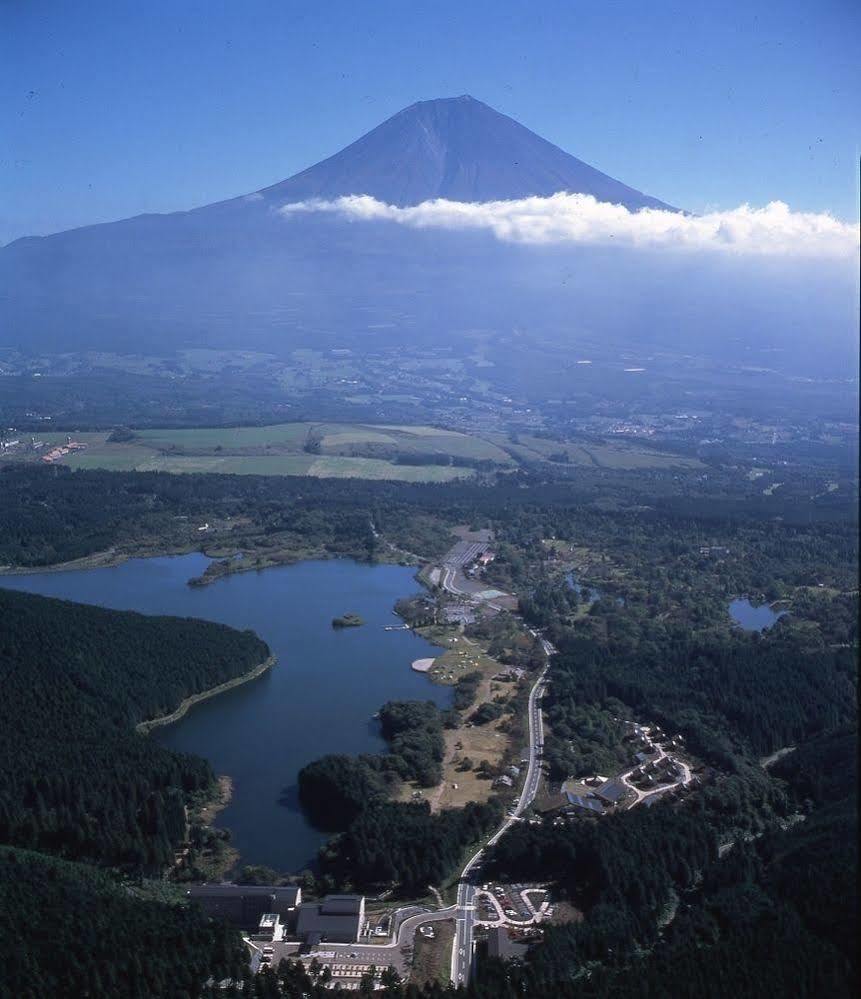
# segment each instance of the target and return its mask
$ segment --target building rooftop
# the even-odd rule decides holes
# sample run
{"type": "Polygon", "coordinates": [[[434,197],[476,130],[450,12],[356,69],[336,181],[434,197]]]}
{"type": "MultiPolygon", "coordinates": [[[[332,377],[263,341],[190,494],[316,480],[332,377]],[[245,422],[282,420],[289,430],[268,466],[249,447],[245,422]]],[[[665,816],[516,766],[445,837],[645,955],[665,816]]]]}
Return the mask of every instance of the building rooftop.
{"type": "Polygon", "coordinates": [[[301,890],[299,886],[269,886],[241,885],[229,883],[209,884],[191,886],[186,893],[190,899],[201,899],[211,897],[227,897],[231,896],[248,898],[262,896],[276,897],[280,902],[289,902],[292,898],[294,906],[300,897],[301,890]]]}
{"type": "Polygon", "coordinates": [[[627,792],[627,790],[623,784],[616,780],[610,780],[598,788],[595,793],[608,803],[616,803],[624,797],[627,792]]]}
{"type": "Polygon", "coordinates": [[[593,797],[588,797],[566,791],[565,796],[569,804],[573,806],[585,809],[599,815],[603,814],[605,808],[600,801],[593,797]]]}
{"type": "Polygon", "coordinates": [[[357,895],[331,895],[324,898],[320,904],[321,908],[321,912],[327,915],[358,915],[362,910],[363,896],[357,895]]]}
{"type": "Polygon", "coordinates": [[[199,904],[206,915],[218,919],[227,919],[231,924],[247,928],[257,927],[263,914],[278,914],[284,920],[294,912],[301,899],[301,889],[297,886],[271,886],[239,885],[227,883],[190,886],[186,893],[187,900],[199,904]]]}
{"type": "Polygon", "coordinates": [[[307,944],[318,943],[323,941],[338,942],[353,942],[358,939],[364,912],[364,898],[358,895],[354,896],[341,895],[327,897],[320,902],[304,903],[299,907],[296,928],[296,936],[307,944]]]}

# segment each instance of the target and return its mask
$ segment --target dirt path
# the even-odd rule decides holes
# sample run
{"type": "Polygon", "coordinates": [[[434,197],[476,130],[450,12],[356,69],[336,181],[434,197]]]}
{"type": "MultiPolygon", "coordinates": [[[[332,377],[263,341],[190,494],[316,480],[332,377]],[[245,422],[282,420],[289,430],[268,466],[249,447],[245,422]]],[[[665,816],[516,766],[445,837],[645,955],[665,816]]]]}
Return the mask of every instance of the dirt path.
{"type": "Polygon", "coordinates": [[[183,717],[191,707],[196,704],[248,682],[260,676],[275,664],[276,660],[275,656],[271,656],[247,673],[207,690],[184,699],[176,710],[171,713],[158,718],[142,722],[136,726],[136,731],[141,734],[146,734],[154,728],[173,723],[183,717]]]}

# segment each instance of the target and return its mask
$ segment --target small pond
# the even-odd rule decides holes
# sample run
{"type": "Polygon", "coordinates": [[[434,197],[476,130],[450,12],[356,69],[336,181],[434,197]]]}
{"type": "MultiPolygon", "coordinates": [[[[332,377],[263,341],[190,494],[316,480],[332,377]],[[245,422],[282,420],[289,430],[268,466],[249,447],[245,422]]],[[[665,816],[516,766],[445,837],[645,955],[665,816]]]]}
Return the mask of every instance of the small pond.
{"type": "Polygon", "coordinates": [[[775,610],[767,602],[755,606],[747,597],[734,599],[729,605],[729,614],[733,621],[745,631],[764,631],[773,626],[788,611],[782,610],[775,610]]]}

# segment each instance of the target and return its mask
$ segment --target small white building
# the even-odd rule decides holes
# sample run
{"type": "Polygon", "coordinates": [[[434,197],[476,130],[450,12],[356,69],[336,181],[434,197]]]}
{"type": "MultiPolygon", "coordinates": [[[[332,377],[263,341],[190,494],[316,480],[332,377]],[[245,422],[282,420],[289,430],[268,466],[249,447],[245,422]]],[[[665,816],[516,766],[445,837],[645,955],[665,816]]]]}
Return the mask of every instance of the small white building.
{"type": "Polygon", "coordinates": [[[280,920],[280,915],[276,913],[265,913],[261,915],[257,936],[264,939],[272,941],[281,941],[283,933],[283,927],[280,920]]]}

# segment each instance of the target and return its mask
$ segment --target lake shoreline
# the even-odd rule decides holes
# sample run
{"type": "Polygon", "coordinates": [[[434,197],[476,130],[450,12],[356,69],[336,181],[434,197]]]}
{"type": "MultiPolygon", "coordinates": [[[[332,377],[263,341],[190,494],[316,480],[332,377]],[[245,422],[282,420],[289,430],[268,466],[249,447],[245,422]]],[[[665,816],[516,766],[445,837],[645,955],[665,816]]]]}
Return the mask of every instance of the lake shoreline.
{"type": "MultiPolygon", "coordinates": [[[[278,870],[299,870],[315,857],[326,839],[310,825],[296,801],[286,808],[281,796],[305,763],[330,753],[383,753],[387,747],[371,717],[389,700],[430,700],[446,711],[452,700],[451,691],[408,668],[417,657],[435,657],[443,650],[416,631],[386,630],[400,621],[391,612],[396,603],[417,588],[414,567],[363,561],[339,553],[257,572],[238,572],[227,585],[197,589],[187,586],[188,578],[199,574],[209,561],[200,554],[136,559],[125,545],[128,559],[109,572],[87,571],[30,573],[11,577],[0,585],[60,599],[146,614],[200,618],[262,635],[268,644],[243,665],[242,675],[193,690],[142,714],[128,726],[172,752],[190,753],[209,761],[214,773],[233,778],[231,802],[204,818],[217,835],[203,838],[215,848],[196,860],[210,878],[244,863],[265,865],[278,870]],[[361,615],[367,626],[336,631],[331,625],[333,615],[345,610],[361,615]],[[273,671],[262,683],[248,683],[270,665],[259,661],[271,654],[284,668],[273,671]],[[319,719],[338,716],[339,725],[319,725],[319,719]],[[232,836],[229,844],[220,834],[228,828],[232,836]],[[233,687],[237,688],[232,696],[215,697],[233,687]]],[[[223,796],[216,784],[189,802],[190,819],[223,796]]]]}
{"type": "Polygon", "coordinates": [[[401,559],[388,558],[383,554],[371,559],[362,556],[358,553],[340,553],[334,554],[324,549],[307,551],[295,551],[285,549],[274,552],[261,550],[260,561],[251,562],[251,558],[258,559],[257,550],[248,551],[242,559],[227,557],[217,557],[202,553],[213,561],[202,574],[188,579],[188,585],[194,587],[205,587],[227,577],[248,572],[260,572],[266,569],[294,565],[309,561],[324,561],[345,559],[368,565],[398,565],[409,567],[413,565],[401,559]]]}
{"type": "Polygon", "coordinates": [[[20,566],[6,565],[0,567],[0,576],[10,576],[83,570],[97,568],[119,566],[129,559],[138,556],[115,549],[108,549],[65,562],[46,565],[20,566]]]}
{"type": "Polygon", "coordinates": [[[206,827],[211,827],[217,814],[227,807],[233,797],[233,780],[231,776],[224,774],[217,777],[213,794],[200,809],[196,816],[197,820],[206,827]]]}
{"type": "Polygon", "coordinates": [[[176,710],[166,715],[142,722],[135,726],[135,731],[141,734],[148,734],[152,729],[171,724],[184,717],[190,708],[197,704],[242,685],[260,676],[274,666],[277,660],[274,654],[270,656],[246,673],[200,693],[194,694],[184,699],[176,710]]]}
{"type": "Polygon", "coordinates": [[[186,544],[174,546],[150,546],[139,550],[112,548],[89,554],[73,560],[45,565],[0,565],[0,577],[77,571],[117,567],[131,560],[166,557],[179,557],[199,553],[210,559],[210,565],[201,575],[188,579],[188,585],[195,587],[207,586],[231,575],[297,564],[306,561],[348,559],[361,563],[409,566],[422,565],[421,561],[410,561],[402,554],[399,558],[393,553],[379,552],[373,560],[362,557],[360,553],[332,553],[324,549],[314,550],[295,550],[283,549],[276,551],[252,548],[244,550],[242,559],[236,558],[237,553],[228,556],[216,543],[208,551],[205,545],[186,544]],[[213,549],[219,554],[210,554],[213,549]]]}
{"type": "Polygon", "coordinates": [[[779,598],[769,602],[763,595],[758,603],[754,603],[749,594],[743,594],[731,599],[727,606],[728,615],[732,623],[731,627],[749,633],[762,633],[769,630],[781,619],[790,614],[791,600],[787,598],[779,598]]]}

